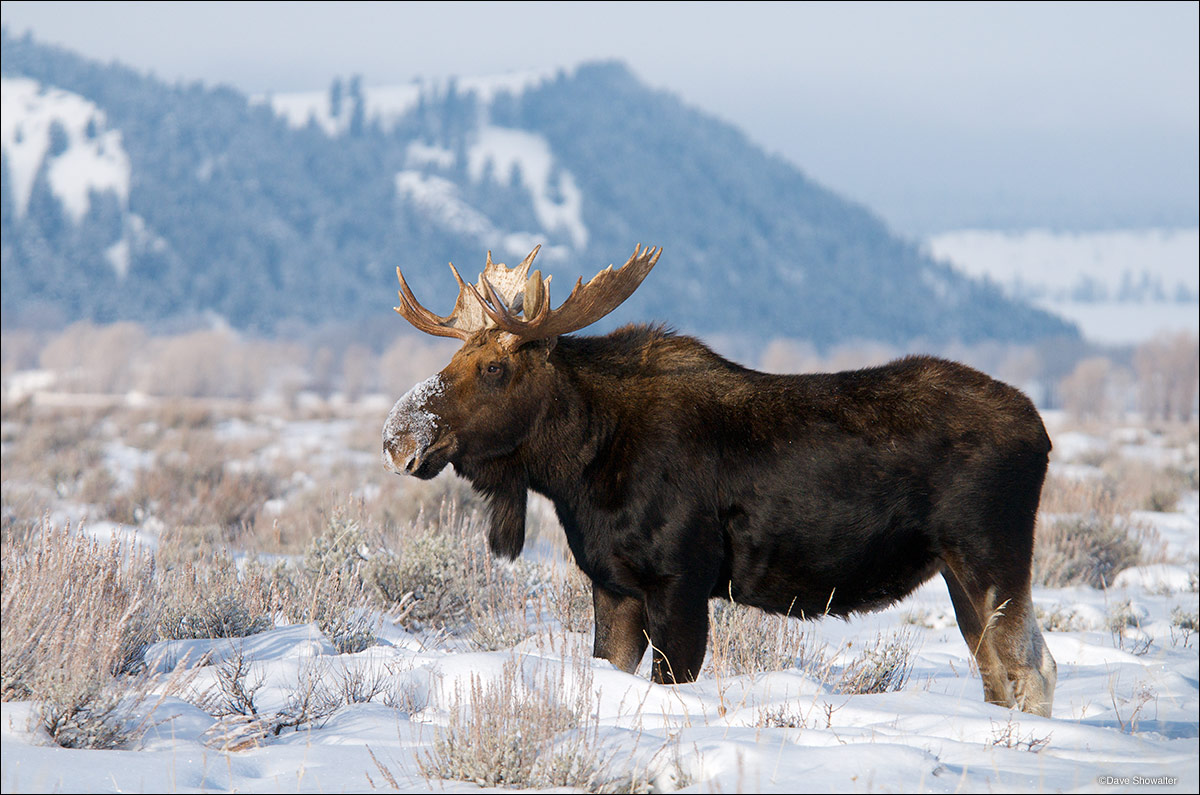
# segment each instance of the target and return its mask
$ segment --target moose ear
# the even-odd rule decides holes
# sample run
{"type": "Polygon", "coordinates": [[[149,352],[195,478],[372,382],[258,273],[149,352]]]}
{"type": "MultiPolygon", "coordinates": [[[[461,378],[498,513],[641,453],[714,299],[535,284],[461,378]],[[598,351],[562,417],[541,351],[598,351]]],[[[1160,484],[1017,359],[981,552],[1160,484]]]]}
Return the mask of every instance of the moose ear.
{"type": "Polygon", "coordinates": [[[527,347],[532,351],[536,351],[540,354],[543,361],[547,360],[557,344],[557,337],[550,337],[545,339],[537,340],[528,343],[527,347]]]}

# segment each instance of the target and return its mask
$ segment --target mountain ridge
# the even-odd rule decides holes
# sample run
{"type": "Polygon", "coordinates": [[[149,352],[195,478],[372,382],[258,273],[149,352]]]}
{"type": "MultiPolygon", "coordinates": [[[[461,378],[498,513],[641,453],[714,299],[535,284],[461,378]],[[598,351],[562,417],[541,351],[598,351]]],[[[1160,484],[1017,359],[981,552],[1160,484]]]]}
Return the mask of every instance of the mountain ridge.
{"type": "Polygon", "coordinates": [[[83,216],[66,215],[48,173],[70,148],[42,156],[23,214],[9,174],[17,133],[4,140],[3,306],[6,325],[36,310],[75,319],[152,321],[216,312],[238,328],[270,333],[291,322],[315,323],[390,312],[395,266],[400,264],[421,299],[437,310],[453,296],[446,260],[473,274],[488,248],[519,258],[538,241],[546,244],[539,262],[564,284],[628,255],[636,241],[664,246],[666,254],[647,284],[598,329],[633,320],[665,321],[689,333],[733,335],[760,342],[790,336],[824,347],[860,338],[894,343],[1029,339],[1077,335],[1069,323],[1005,297],[995,285],[961,275],[890,232],[870,211],[821,187],[787,162],[756,147],[735,127],[707,116],[668,93],[647,88],[619,61],[592,62],[554,73],[517,91],[501,88],[483,99],[453,82],[419,91],[415,105],[386,124],[368,114],[364,88],[355,80],[330,86],[330,104],[350,108],[347,122],[335,135],[316,122],[296,126],[272,106],[225,87],[166,84],[121,65],[99,65],[67,51],[3,34],[3,75],[78,95],[103,114],[102,133],[117,132],[130,164],[128,195],[93,190],[83,216]]]}

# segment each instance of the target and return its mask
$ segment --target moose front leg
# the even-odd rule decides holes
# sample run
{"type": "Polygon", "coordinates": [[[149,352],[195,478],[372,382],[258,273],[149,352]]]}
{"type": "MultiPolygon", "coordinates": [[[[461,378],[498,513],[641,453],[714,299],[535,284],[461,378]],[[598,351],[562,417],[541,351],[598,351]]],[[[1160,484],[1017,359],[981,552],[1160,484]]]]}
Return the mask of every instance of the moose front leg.
{"type": "Polygon", "coordinates": [[[644,654],[648,642],[647,637],[645,607],[642,599],[620,595],[593,582],[593,599],[595,618],[594,656],[609,660],[619,669],[628,673],[634,673],[644,654]]]}
{"type": "Polygon", "coordinates": [[[708,628],[708,592],[696,593],[694,589],[676,585],[647,595],[646,606],[647,623],[653,651],[653,681],[664,684],[679,684],[692,682],[699,676],[706,652],[708,628]]]}

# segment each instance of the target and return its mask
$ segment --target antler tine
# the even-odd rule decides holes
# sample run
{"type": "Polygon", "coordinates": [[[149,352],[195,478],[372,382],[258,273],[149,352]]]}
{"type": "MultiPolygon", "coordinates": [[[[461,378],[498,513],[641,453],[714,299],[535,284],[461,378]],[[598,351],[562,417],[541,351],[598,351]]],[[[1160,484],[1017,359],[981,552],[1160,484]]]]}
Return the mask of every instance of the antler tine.
{"type": "Polygon", "coordinates": [[[481,295],[475,285],[467,284],[466,287],[477,300],[480,306],[497,327],[513,333],[519,333],[523,324],[510,314],[506,306],[490,283],[484,278],[483,284],[496,308],[481,295]]]}
{"type": "Polygon", "coordinates": [[[433,313],[419,303],[403,276],[401,269],[397,267],[397,275],[401,288],[398,292],[401,305],[393,309],[419,330],[432,335],[457,338],[465,341],[472,332],[468,329],[451,326],[456,314],[444,318],[433,313]]]}
{"type": "Polygon", "coordinates": [[[537,244],[533,249],[517,267],[522,270],[523,275],[528,273],[528,268],[533,262],[541,248],[541,244],[537,244]]]}
{"type": "Polygon", "coordinates": [[[639,244],[632,255],[620,269],[614,270],[612,264],[600,272],[585,285],[580,277],[568,297],[558,309],[548,310],[549,302],[539,309],[537,317],[520,324],[520,331],[512,331],[527,340],[547,338],[576,331],[600,319],[615,309],[633,293],[657,262],[662,248],[644,248],[639,244]]]}
{"type": "MultiPolygon", "coordinates": [[[[500,317],[507,321],[515,321],[515,317],[512,313],[502,297],[497,291],[490,281],[484,276],[482,281],[495,312],[488,312],[489,316],[501,326],[500,317]]],[[[489,308],[485,305],[485,310],[489,308]]]]}

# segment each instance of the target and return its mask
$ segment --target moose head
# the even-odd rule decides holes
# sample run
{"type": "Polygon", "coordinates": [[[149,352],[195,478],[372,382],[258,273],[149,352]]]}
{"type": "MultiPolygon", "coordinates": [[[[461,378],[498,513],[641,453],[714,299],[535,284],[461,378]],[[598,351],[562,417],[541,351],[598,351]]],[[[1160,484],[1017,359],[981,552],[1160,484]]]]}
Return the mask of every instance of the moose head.
{"type": "Polygon", "coordinates": [[[635,252],[619,270],[609,266],[584,285],[581,278],[560,308],[550,309],[549,277],[529,271],[540,245],[513,269],[493,262],[489,251],[477,284],[466,284],[453,264],[449,264],[460,290],[452,313],[442,318],[419,304],[398,268],[400,306],[394,310],[424,333],[461,339],[464,344],[443,370],[414,387],[393,406],[383,430],[383,465],[396,473],[431,479],[451,463],[457,466],[502,458],[520,446],[545,409],[555,374],[550,358],[558,337],[581,329],[606,316],[631,295],[658,261],[662,249],[635,247],[635,252]]]}

